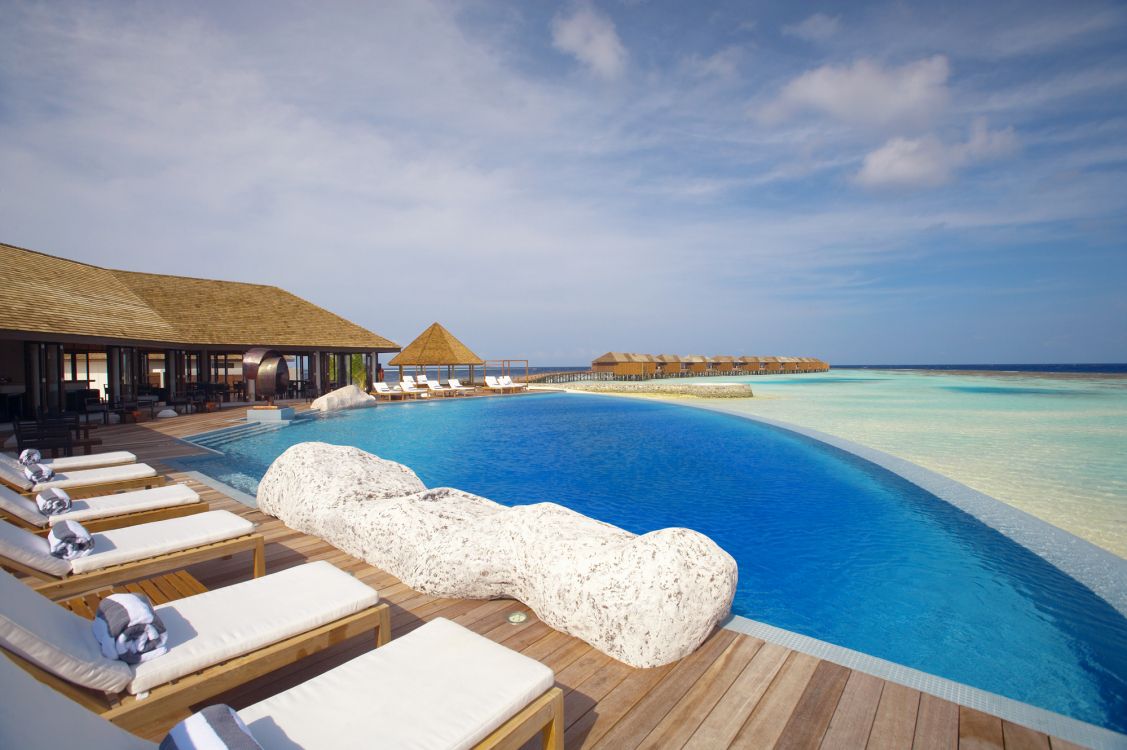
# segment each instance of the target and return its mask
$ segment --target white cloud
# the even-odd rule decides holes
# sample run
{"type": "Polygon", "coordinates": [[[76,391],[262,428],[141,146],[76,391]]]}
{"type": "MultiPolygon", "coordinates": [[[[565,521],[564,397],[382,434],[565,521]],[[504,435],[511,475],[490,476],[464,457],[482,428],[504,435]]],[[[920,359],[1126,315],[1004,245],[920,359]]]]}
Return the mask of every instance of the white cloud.
{"type": "Polygon", "coordinates": [[[592,71],[605,78],[616,78],[624,71],[627,57],[627,52],[618,36],[614,23],[608,16],[589,4],[579,4],[568,14],[557,15],[552,22],[553,46],[560,51],[568,53],[589,67],[592,71]]]}
{"type": "Polygon", "coordinates": [[[840,18],[828,16],[822,13],[817,13],[796,24],[783,26],[782,32],[786,35],[797,37],[812,42],[823,41],[836,34],[840,26],[840,18]]]}
{"type": "Polygon", "coordinates": [[[935,187],[949,182],[959,168],[1005,157],[1017,150],[1017,138],[1012,128],[991,131],[984,120],[978,120],[973,125],[969,139],[965,142],[947,145],[932,135],[916,138],[895,137],[866,156],[855,178],[858,183],[867,187],[881,188],[892,187],[935,187]]]}
{"type": "Polygon", "coordinates": [[[806,72],[787,83],[776,99],[761,110],[760,115],[766,122],[778,122],[803,112],[813,112],[826,115],[849,124],[882,127],[900,125],[925,126],[946,107],[949,99],[948,85],[949,63],[944,55],[936,55],[894,68],[887,68],[870,59],[861,59],[846,67],[828,65],[806,72]]]}
{"type": "Polygon", "coordinates": [[[706,57],[693,55],[685,59],[685,65],[688,70],[697,75],[703,77],[732,78],[737,76],[742,55],[741,48],[732,45],[706,57]]]}

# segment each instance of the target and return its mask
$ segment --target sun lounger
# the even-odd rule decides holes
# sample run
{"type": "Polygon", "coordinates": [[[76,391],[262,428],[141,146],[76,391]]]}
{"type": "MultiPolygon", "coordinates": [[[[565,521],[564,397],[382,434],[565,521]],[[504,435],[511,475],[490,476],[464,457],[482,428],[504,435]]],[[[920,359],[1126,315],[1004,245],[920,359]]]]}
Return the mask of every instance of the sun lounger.
{"type": "Polygon", "coordinates": [[[400,385],[406,384],[412,386],[416,385],[416,382],[414,376],[408,375],[403,375],[400,380],[400,385]]]}
{"type": "MultiPolygon", "coordinates": [[[[448,750],[452,748],[519,748],[539,733],[543,749],[563,749],[563,696],[550,669],[441,617],[390,643],[279,694],[237,712],[256,741],[266,750],[313,750],[362,747],[410,747],[425,750],[448,750]]],[[[0,733],[12,747],[80,747],[84,750],[156,750],[156,744],[141,739],[94,715],[18,668],[19,661],[0,658],[0,681],[10,692],[0,704],[0,733]]]]}
{"type": "Polygon", "coordinates": [[[400,386],[402,391],[417,398],[429,396],[429,390],[419,388],[407,381],[403,381],[400,386]]]}
{"type": "Polygon", "coordinates": [[[71,560],[62,560],[49,554],[46,540],[41,536],[8,523],[0,523],[0,566],[39,579],[32,587],[53,599],[64,598],[89,591],[110,583],[118,583],[180,568],[204,560],[227,556],[246,550],[253,551],[253,575],[262,576],[265,570],[263,536],[254,533],[254,523],[228,511],[217,510],[198,514],[94,533],[94,551],[88,555],[71,560]]]}
{"type": "MultiPolygon", "coordinates": [[[[70,472],[109,466],[135,463],[137,459],[136,455],[127,451],[114,451],[87,455],[67,456],[56,458],[43,458],[38,462],[51,468],[55,473],[70,472]]],[[[0,461],[15,471],[22,472],[22,466],[16,458],[0,453],[0,461]]]]}
{"type": "Polygon", "coordinates": [[[98,531],[205,512],[209,507],[194,490],[184,484],[171,484],[155,488],[74,500],[70,511],[49,516],[41,513],[33,499],[0,486],[0,518],[32,531],[45,530],[63,520],[79,521],[88,531],[98,531]]]}
{"type": "Polygon", "coordinates": [[[115,492],[162,486],[166,480],[146,463],[136,463],[62,472],[57,472],[49,481],[34,483],[25,476],[22,470],[0,461],[0,482],[26,495],[33,495],[49,488],[65,489],[72,497],[86,497],[109,494],[115,492]]]}
{"type": "Polygon", "coordinates": [[[486,376],[484,379],[484,387],[491,391],[495,391],[503,394],[506,390],[505,386],[501,385],[495,376],[486,376]]]}
{"type": "Polygon", "coordinates": [[[408,395],[399,387],[392,388],[386,382],[375,382],[371,393],[379,398],[384,397],[390,400],[396,398],[404,398],[408,395]]]}
{"type": "Polygon", "coordinates": [[[434,381],[426,380],[425,385],[429,392],[437,394],[444,397],[450,395],[455,395],[452,389],[441,386],[440,384],[434,381]]]}
{"type": "MultiPolygon", "coordinates": [[[[90,621],[40,596],[8,574],[0,573],[0,646],[17,665],[86,708],[127,729],[177,719],[186,708],[353,636],[375,632],[377,646],[389,638],[390,618],[387,604],[379,604],[377,591],[323,560],[153,607],[167,629],[167,654],[133,665],[103,656],[93,635],[90,621]]],[[[41,724],[55,720],[48,713],[35,713],[41,724]]],[[[89,747],[84,739],[76,747],[89,747]]]]}
{"type": "Polygon", "coordinates": [[[474,392],[477,389],[473,387],[463,386],[458,379],[450,378],[446,386],[459,395],[468,395],[474,392]]]}
{"type": "Polygon", "coordinates": [[[527,384],[514,382],[509,375],[505,375],[500,378],[499,382],[502,386],[516,390],[527,390],[527,384]]]}

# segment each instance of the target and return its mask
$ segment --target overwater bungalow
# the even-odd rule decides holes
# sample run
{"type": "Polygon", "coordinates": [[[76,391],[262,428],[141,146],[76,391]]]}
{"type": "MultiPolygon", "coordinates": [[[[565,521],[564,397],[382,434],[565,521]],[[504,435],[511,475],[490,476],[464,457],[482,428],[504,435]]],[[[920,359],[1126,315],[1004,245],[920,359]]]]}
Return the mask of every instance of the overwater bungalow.
{"type": "Polygon", "coordinates": [[[651,377],[657,372],[658,364],[657,359],[651,355],[619,352],[608,352],[592,361],[592,370],[596,372],[606,372],[621,376],[628,376],[651,377]]]}
{"type": "Polygon", "coordinates": [[[709,359],[702,355],[687,355],[682,358],[684,365],[684,369],[694,374],[699,375],[707,374],[709,367],[709,359]]]}
{"type": "Polygon", "coordinates": [[[680,355],[666,354],[660,354],[655,357],[657,373],[667,376],[678,376],[682,371],[682,363],[680,355]]]}
{"type": "Polygon", "coordinates": [[[720,374],[732,374],[735,370],[735,357],[727,355],[718,355],[710,358],[709,362],[711,371],[720,374]]]}
{"type": "Polygon", "coordinates": [[[0,243],[0,284],[5,304],[0,305],[0,421],[66,411],[100,410],[147,401],[172,404],[209,403],[253,398],[241,374],[242,353],[260,345],[280,352],[289,360],[291,396],[315,396],[351,381],[351,355],[361,354],[368,379],[373,380],[380,354],[400,351],[398,344],[276,286],[114,270],[0,243]]]}

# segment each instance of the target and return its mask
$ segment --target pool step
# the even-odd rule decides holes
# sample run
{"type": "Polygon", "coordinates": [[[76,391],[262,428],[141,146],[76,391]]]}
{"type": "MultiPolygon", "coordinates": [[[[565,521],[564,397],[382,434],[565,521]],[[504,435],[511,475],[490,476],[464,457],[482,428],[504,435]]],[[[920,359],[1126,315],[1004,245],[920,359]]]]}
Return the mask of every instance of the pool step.
{"type": "Polygon", "coordinates": [[[204,433],[186,438],[187,441],[200,446],[212,449],[216,449],[220,446],[252,436],[281,429],[288,425],[284,423],[245,423],[204,433]]]}

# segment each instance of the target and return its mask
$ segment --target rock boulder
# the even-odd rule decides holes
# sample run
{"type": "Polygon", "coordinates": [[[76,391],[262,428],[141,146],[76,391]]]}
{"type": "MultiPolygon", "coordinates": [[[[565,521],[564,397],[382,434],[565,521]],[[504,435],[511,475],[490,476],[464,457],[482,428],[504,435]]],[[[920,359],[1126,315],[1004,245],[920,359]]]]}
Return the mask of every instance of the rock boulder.
{"type": "Polygon", "coordinates": [[[374,396],[366,393],[356,385],[349,385],[330,392],[314,400],[311,405],[311,409],[324,412],[370,406],[374,405],[377,400],[374,396]]]}
{"type": "Polygon", "coordinates": [[[737,580],[736,561],[707,537],[684,528],[663,529],[639,536],[552,503],[510,507],[452,488],[428,489],[409,468],[354,448],[304,442],[290,448],[272,464],[258,487],[258,507],[294,528],[320,537],[337,547],[395,575],[416,590],[442,597],[475,598],[515,597],[528,605],[546,624],[578,638],[634,667],[654,667],[680,659],[693,651],[729,612],[737,580]]]}

